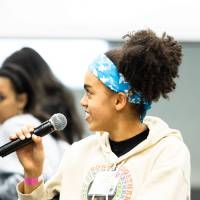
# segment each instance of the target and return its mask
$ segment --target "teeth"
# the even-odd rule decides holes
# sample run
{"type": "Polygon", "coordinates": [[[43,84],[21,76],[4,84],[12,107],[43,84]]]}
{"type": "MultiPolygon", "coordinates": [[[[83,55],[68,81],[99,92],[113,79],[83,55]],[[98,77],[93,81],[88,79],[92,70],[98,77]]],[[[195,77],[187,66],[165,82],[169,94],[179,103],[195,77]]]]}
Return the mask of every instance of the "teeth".
{"type": "Polygon", "coordinates": [[[89,117],[89,113],[86,112],[85,114],[85,118],[88,118],[89,117]]]}

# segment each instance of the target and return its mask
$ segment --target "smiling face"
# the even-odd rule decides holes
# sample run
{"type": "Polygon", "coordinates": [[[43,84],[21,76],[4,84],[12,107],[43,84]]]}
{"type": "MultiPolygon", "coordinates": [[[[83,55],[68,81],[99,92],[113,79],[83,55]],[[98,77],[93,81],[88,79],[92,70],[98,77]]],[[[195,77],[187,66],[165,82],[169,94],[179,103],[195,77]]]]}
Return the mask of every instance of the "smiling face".
{"type": "Polygon", "coordinates": [[[114,125],[116,109],[115,108],[115,94],[117,94],[113,92],[109,89],[91,73],[87,72],[85,76],[84,85],[85,93],[80,102],[84,109],[86,113],[85,118],[88,123],[90,131],[105,131],[109,132],[113,127],[114,125]]]}
{"type": "Polygon", "coordinates": [[[19,113],[23,108],[26,102],[26,101],[23,96],[24,95],[17,95],[13,87],[11,82],[8,78],[0,76],[0,123],[2,123],[9,118],[19,113]]]}

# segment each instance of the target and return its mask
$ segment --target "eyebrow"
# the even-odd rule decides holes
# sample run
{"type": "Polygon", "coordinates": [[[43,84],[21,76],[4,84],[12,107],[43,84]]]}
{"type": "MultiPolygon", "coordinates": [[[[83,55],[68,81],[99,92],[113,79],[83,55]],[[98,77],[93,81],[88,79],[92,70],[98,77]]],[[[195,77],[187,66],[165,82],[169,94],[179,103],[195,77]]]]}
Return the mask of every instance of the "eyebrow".
{"type": "Polygon", "coordinates": [[[87,90],[92,88],[93,87],[87,84],[84,84],[84,89],[87,90]]]}

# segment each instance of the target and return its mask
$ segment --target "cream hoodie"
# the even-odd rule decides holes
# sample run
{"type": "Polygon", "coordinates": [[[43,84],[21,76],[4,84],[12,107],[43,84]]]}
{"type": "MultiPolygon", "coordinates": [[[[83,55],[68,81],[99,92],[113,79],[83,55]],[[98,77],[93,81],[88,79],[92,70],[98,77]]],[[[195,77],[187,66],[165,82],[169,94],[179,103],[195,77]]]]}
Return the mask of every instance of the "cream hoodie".
{"type": "Polygon", "coordinates": [[[111,199],[116,200],[190,200],[190,157],[189,152],[186,146],[183,142],[180,132],[174,129],[170,129],[167,124],[160,119],[155,117],[146,117],[144,122],[148,127],[150,131],[147,139],[142,142],[130,151],[119,158],[111,151],[108,137],[108,133],[98,134],[90,136],[72,145],[70,150],[66,151],[64,158],[57,173],[50,181],[45,184],[41,184],[38,188],[29,195],[20,193],[23,183],[22,181],[17,187],[19,198],[21,200],[44,200],[51,199],[58,192],[60,192],[60,200],[84,200],[88,199],[87,195],[89,186],[98,172],[103,171],[116,170],[119,180],[114,198],[111,199]]]}

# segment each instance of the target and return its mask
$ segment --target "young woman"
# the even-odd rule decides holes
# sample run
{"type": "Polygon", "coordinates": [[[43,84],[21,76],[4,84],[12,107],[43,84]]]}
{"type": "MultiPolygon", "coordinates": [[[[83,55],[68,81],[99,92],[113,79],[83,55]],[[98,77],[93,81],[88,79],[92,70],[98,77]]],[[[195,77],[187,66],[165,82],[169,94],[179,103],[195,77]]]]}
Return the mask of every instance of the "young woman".
{"type": "MultiPolygon", "coordinates": [[[[40,138],[34,135],[32,137],[35,143],[19,150],[17,153],[20,161],[24,169],[24,180],[17,187],[19,198],[21,200],[34,200],[39,199],[43,200],[52,199],[56,194],[60,193],[60,200],[79,200],[93,199],[134,200],[159,199],[166,200],[186,200],[190,199],[190,159],[189,152],[178,130],[172,129],[163,121],[156,117],[145,116],[147,110],[151,108],[151,103],[158,100],[161,96],[167,98],[168,93],[174,90],[176,85],[174,80],[178,75],[178,67],[182,60],[181,45],[171,37],[164,34],[161,38],[157,37],[151,30],[146,30],[126,35],[127,40],[122,47],[109,51],[103,55],[99,55],[90,66],[85,76],[84,87],[86,92],[81,100],[81,104],[85,111],[85,118],[91,131],[97,131],[96,135],[91,136],[73,144],[65,155],[59,169],[54,178],[45,184],[40,177],[42,173],[44,156],[42,143],[40,138]]],[[[27,137],[33,129],[31,128],[25,128],[13,135],[12,139],[27,137]]]]}
{"type": "MultiPolygon", "coordinates": [[[[68,120],[68,124],[62,132],[64,134],[51,134],[56,139],[60,139],[64,138],[70,145],[75,141],[79,140],[83,138],[83,124],[82,124],[75,105],[75,101],[74,96],[71,90],[67,87],[62,84],[55,76],[47,63],[38,52],[33,49],[28,47],[23,48],[16,51],[6,58],[2,65],[2,69],[3,67],[10,63],[15,64],[19,66],[30,75],[31,79],[34,83],[35,88],[37,88],[37,102],[36,100],[38,110],[42,111],[46,114],[47,118],[56,113],[62,113],[66,116],[68,120]]],[[[40,120],[44,121],[46,116],[41,116],[40,120]]]]}
{"type": "MultiPolygon", "coordinates": [[[[35,92],[34,83],[22,68],[17,65],[13,64],[9,64],[4,66],[4,68],[0,68],[0,146],[4,145],[5,143],[9,142],[9,137],[15,132],[23,128],[27,124],[32,124],[33,126],[37,126],[40,124],[40,120],[37,118],[42,114],[37,111],[36,106],[37,98],[37,93],[35,92]]],[[[0,168],[0,199],[5,200],[10,200],[17,199],[16,186],[17,182],[23,179],[23,169],[18,161],[17,157],[15,153],[5,156],[1,161],[0,168]]],[[[44,178],[47,180],[55,173],[64,151],[64,145],[67,149],[69,145],[65,141],[56,140],[48,134],[45,139],[44,143],[46,154],[44,174],[44,178]]]]}

